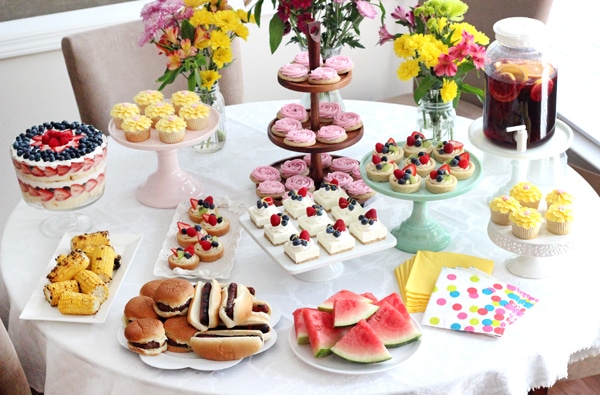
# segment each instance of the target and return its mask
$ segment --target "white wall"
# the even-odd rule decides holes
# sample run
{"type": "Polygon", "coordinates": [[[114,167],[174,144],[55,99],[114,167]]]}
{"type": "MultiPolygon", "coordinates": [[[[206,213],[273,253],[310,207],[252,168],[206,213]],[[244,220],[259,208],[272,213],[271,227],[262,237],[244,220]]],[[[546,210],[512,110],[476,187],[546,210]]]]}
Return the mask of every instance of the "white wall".
{"type": "MultiPolygon", "coordinates": [[[[86,23],[83,17],[60,15],[0,23],[0,76],[2,91],[0,98],[0,153],[0,182],[3,187],[0,196],[0,224],[2,230],[10,212],[21,198],[8,152],[8,148],[16,136],[30,126],[44,121],[61,120],[78,120],[78,112],[59,45],[61,36],[71,31],[91,28],[111,23],[100,18],[97,11],[106,9],[98,6],[98,10],[92,10],[92,20],[86,23]],[[34,34],[19,30],[28,27],[37,29],[34,34]],[[62,23],[74,22],[78,25],[70,28],[62,23]],[[61,26],[61,30],[56,31],[56,26],[61,26]]],[[[381,47],[376,45],[377,40],[378,20],[366,20],[361,27],[363,44],[367,49],[345,50],[341,53],[351,56],[355,63],[352,83],[341,91],[342,95],[346,99],[378,100],[410,91],[410,84],[399,82],[394,74],[398,63],[394,57],[391,44],[381,47]]],[[[244,74],[245,101],[260,101],[280,99],[299,99],[299,93],[286,90],[277,83],[276,74],[279,67],[292,59],[297,52],[297,47],[292,45],[282,46],[274,55],[270,54],[268,43],[268,21],[271,15],[264,15],[261,28],[251,24],[249,40],[242,43],[244,74]]],[[[130,9],[118,12],[107,12],[115,23],[137,18],[143,1],[124,4],[130,9]]],[[[157,62],[165,61],[157,55],[157,62]]]]}

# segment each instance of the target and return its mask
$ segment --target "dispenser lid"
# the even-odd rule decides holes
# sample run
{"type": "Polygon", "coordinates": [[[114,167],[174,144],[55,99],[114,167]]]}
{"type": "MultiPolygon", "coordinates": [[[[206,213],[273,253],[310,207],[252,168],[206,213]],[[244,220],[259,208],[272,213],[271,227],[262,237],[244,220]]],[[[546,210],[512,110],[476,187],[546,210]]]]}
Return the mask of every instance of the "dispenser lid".
{"type": "Polygon", "coordinates": [[[545,26],[543,22],[536,19],[524,17],[512,17],[503,19],[495,23],[493,27],[496,40],[502,44],[509,47],[520,48],[534,47],[543,42],[545,26]]]}

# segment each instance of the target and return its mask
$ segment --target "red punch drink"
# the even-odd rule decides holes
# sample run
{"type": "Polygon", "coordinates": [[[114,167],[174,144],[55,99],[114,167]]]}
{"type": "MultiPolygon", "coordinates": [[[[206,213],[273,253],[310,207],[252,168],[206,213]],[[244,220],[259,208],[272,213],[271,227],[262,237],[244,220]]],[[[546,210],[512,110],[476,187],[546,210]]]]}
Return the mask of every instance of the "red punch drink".
{"type": "Polygon", "coordinates": [[[486,92],[483,123],[484,135],[492,141],[503,145],[516,146],[513,134],[506,132],[506,128],[512,126],[525,125],[528,133],[527,147],[533,147],[546,141],[553,135],[556,121],[557,71],[551,64],[544,64],[539,61],[505,59],[494,62],[486,72],[486,92]]]}

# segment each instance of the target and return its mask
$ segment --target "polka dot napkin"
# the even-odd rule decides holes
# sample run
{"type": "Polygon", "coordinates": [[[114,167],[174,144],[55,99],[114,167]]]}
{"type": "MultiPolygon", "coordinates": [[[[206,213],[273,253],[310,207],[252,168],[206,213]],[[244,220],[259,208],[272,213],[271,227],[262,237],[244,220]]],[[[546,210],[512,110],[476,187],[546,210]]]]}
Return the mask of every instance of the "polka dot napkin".
{"type": "Polygon", "coordinates": [[[439,276],[422,319],[422,324],[440,328],[484,334],[497,337],[501,337],[509,326],[525,314],[525,312],[536,304],[538,300],[517,287],[500,281],[486,273],[474,268],[453,268],[443,267],[439,276]]]}

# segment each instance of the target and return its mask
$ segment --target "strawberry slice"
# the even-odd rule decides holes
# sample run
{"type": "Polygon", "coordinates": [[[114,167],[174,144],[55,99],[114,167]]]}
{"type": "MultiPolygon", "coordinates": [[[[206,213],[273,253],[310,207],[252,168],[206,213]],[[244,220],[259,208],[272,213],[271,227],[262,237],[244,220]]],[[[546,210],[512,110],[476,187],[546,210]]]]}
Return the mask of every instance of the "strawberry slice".
{"type": "Polygon", "coordinates": [[[62,188],[57,188],[59,189],[55,189],[54,193],[56,201],[64,201],[70,198],[71,196],[71,194],[69,190],[62,188]]]}
{"type": "Polygon", "coordinates": [[[376,165],[380,163],[382,160],[380,156],[374,155],[372,157],[372,163],[376,165]]]}
{"type": "Polygon", "coordinates": [[[458,150],[463,148],[464,146],[464,144],[458,141],[454,140],[449,140],[448,143],[451,143],[453,145],[455,150],[458,150]]]}
{"type": "Polygon", "coordinates": [[[216,215],[214,213],[208,214],[206,214],[206,213],[202,215],[202,219],[205,223],[206,222],[212,226],[214,226],[218,223],[218,219],[216,215]]]}
{"type": "Polygon", "coordinates": [[[194,210],[198,208],[199,200],[194,198],[190,198],[190,204],[191,206],[194,210]]]}
{"type": "Polygon", "coordinates": [[[97,186],[98,182],[97,180],[91,179],[85,183],[85,188],[87,192],[91,191],[97,186]]]}
{"type": "Polygon", "coordinates": [[[346,225],[343,219],[339,219],[334,223],[333,228],[339,231],[346,231],[346,225]]]}
{"type": "Polygon", "coordinates": [[[438,168],[438,172],[439,174],[440,170],[445,170],[447,175],[451,173],[450,170],[450,166],[448,164],[444,164],[438,168]]]}
{"type": "Polygon", "coordinates": [[[272,214],[270,218],[270,222],[272,226],[279,226],[281,222],[281,217],[277,214],[272,214]]]}
{"type": "Polygon", "coordinates": [[[81,195],[84,191],[85,193],[85,188],[83,185],[79,184],[75,184],[71,185],[71,195],[74,197],[81,195]]]}
{"type": "Polygon", "coordinates": [[[387,144],[390,145],[397,145],[395,139],[394,139],[390,137],[389,139],[388,137],[387,144]]]}
{"type": "Polygon", "coordinates": [[[411,133],[411,137],[414,137],[416,139],[418,135],[421,139],[425,139],[425,135],[422,133],[418,131],[414,131],[411,133]]]}
{"type": "Polygon", "coordinates": [[[366,218],[371,219],[377,220],[377,213],[375,208],[371,208],[364,214],[366,218]]]}
{"type": "Polygon", "coordinates": [[[383,152],[384,144],[379,142],[377,143],[376,143],[375,147],[375,151],[379,153],[383,152]]]}
{"type": "Polygon", "coordinates": [[[178,256],[178,248],[171,248],[170,251],[171,251],[173,255],[178,256]]]}
{"type": "Polygon", "coordinates": [[[54,198],[54,194],[52,191],[45,189],[39,189],[39,195],[42,201],[48,201],[54,198]]]}
{"type": "Polygon", "coordinates": [[[417,174],[417,168],[415,164],[411,163],[410,164],[406,166],[402,169],[405,173],[409,171],[407,170],[410,170],[410,174],[414,176],[415,175],[417,174]]]}
{"type": "Polygon", "coordinates": [[[306,212],[307,216],[311,217],[312,216],[316,215],[317,210],[312,206],[310,206],[306,208],[306,212]]]}
{"type": "Polygon", "coordinates": [[[308,231],[306,230],[302,230],[300,234],[299,233],[299,238],[303,240],[309,241],[310,239],[310,235],[308,231]]]}
{"type": "Polygon", "coordinates": [[[47,167],[45,168],[44,169],[44,175],[49,177],[57,175],[58,173],[57,169],[51,168],[52,167],[47,167]]]}
{"type": "Polygon", "coordinates": [[[339,207],[342,209],[347,208],[349,205],[349,200],[344,197],[340,197],[338,203],[339,207]]]}
{"type": "Polygon", "coordinates": [[[70,170],[70,166],[60,165],[57,167],[57,171],[58,175],[62,175],[60,176],[67,174],[70,170]]]}
{"type": "Polygon", "coordinates": [[[470,158],[470,154],[466,151],[458,155],[458,166],[463,169],[467,169],[469,166],[470,158]]]}
{"type": "Polygon", "coordinates": [[[180,234],[183,229],[191,228],[191,225],[182,221],[178,221],[177,223],[177,227],[180,234]]]}
{"type": "Polygon", "coordinates": [[[394,177],[399,180],[403,178],[405,174],[404,170],[400,169],[395,169],[393,173],[394,177]]]}
{"type": "Polygon", "coordinates": [[[270,197],[266,197],[262,199],[263,201],[264,202],[268,204],[270,206],[274,204],[273,198],[269,196],[270,197]]]}
{"type": "Polygon", "coordinates": [[[334,178],[335,179],[332,179],[329,183],[334,185],[339,186],[339,182],[338,180],[334,178]]]}
{"type": "Polygon", "coordinates": [[[306,197],[308,193],[308,189],[305,187],[301,187],[297,192],[297,194],[303,197],[306,197]]]}
{"type": "Polygon", "coordinates": [[[45,176],[44,171],[39,168],[35,166],[32,166],[31,169],[31,174],[35,176],[41,177],[45,176]]]}
{"type": "Polygon", "coordinates": [[[203,199],[204,202],[209,204],[212,205],[214,204],[214,200],[212,196],[208,196],[203,199]]]}
{"type": "Polygon", "coordinates": [[[194,245],[191,245],[187,247],[183,250],[186,252],[190,253],[192,256],[195,252],[194,251],[194,245]]]}

